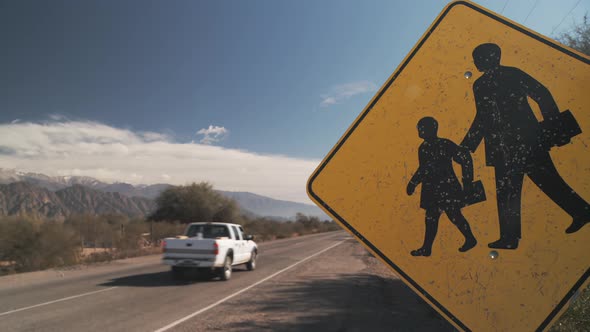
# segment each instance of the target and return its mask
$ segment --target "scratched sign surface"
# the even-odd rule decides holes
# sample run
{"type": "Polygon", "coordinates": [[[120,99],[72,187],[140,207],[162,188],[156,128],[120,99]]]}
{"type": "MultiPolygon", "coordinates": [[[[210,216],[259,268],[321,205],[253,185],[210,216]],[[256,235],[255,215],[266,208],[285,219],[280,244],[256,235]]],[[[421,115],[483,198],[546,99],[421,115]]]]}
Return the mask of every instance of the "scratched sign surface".
{"type": "Polygon", "coordinates": [[[590,206],[590,60],[585,56],[469,2],[460,1],[449,4],[313,174],[308,182],[308,193],[313,200],[388,265],[413,289],[460,330],[507,331],[545,330],[568,307],[568,302],[587,281],[590,265],[590,206]]]}

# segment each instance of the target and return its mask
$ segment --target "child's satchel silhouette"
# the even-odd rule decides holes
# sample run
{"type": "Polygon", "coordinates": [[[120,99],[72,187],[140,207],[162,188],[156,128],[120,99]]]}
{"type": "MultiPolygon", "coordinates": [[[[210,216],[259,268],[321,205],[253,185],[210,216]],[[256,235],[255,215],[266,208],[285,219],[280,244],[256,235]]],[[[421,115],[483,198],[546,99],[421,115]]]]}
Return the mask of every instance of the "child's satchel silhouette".
{"type": "Polygon", "coordinates": [[[540,124],[542,129],[544,142],[548,148],[555,146],[562,146],[569,143],[572,138],[582,132],[580,127],[577,121],[573,115],[569,110],[560,113],[556,118],[542,121],[540,124]]]}
{"type": "Polygon", "coordinates": [[[486,200],[486,196],[484,187],[482,181],[474,181],[470,187],[464,188],[464,196],[465,194],[464,202],[464,206],[468,206],[485,201],[486,200]]]}

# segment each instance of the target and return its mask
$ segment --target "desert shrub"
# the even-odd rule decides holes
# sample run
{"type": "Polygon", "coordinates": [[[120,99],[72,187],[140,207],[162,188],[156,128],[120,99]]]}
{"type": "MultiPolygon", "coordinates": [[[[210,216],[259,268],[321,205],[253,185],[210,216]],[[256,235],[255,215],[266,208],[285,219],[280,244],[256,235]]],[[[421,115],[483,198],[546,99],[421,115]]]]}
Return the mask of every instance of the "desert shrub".
{"type": "Polygon", "coordinates": [[[179,222],[154,222],[149,224],[152,231],[152,233],[150,236],[151,241],[156,245],[158,245],[160,240],[168,237],[172,237],[178,235],[183,234],[186,227],[186,225],[179,222]]]}
{"type": "MultiPolygon", "coordinates": [[[[164,238],[183,234],[186,224],[179,222],[155,222],[142,219],[130,219],[126,216],[114,215],[77,215],[66,218],[63,222],[40,220],[24,216],[0,218],[0,273],[6,273],[31,271],[80,263],[104,262],[116,259],[157,253],[160,240],[164,238]],[[100,248],[103,250],[82,257],[82,248],[100,248]]],[[[340,229],[334,222],[321,221],[317,218],[298,214],[293,221],[275,220],[271,218],[233,216],[233,222],[243,225],[246,233],[255,235],[257,241],[265,241],[340,229]]],[[[221,210],[216,216],[231,216],[234,208],[231,202],[226,206],[220,203],[221,210]]]]}
{"type": "Polygon", "coordinates": [[[39,254],[41,261],[38,268],[42,269],[52,267],[56,267],[75,264],[79,261],[81,250],[78,239],[79,238],[75,231],[69,227],[59,222],[46,222],[41,225],[39,229],[38,246],[39,254]]]}
{"type": "Polygon", "coordinates": [[[117,236],[116,248],[121,251],[129,251],[138,249],[141,247],[143,236],[142,238],[142,234],[147,232],[147,225],[143,222],[138,222],[137,221],[124,224],[121,228],[121,230],[117,236]]]}
{"type": "Polygon", "coordinates": [[[111,216],[78,215],[74,215],[67,218],[64,222],[64,224],[69,226],[77,232],[80,238],[80,242],[84,247],[93,248],[113,248],[117,237],[117,232],[120,232],[120,225],[123,221],[125,217],[119,217],[121,218],[118,223],[115,221],[115,217],[111,216]]]}
{"type": "Polygon", "coordinates": [[[309,217],[302,214],[297,214],[294,221],[283,221],[275,220],[272,218],[253,218],[243,217],[240,223],[244,226],[246,233],[255,235],[257,240],[262,241],[266,241],[275,239],[279,239],[302,235],[339,230],[340,228],[337,224],[331,221],[321,221],[316,217],[309,217]]]}
{"type": "Polygon", "coordinates": [[[33,220],[25,217],[5,217],[0,223],[0,261],[7,262],[11,262],[15,271],[25,271],[35,264],[36,257],[36,249],[34,244],[37,239],[36,229],[38,227],[33,220]]]}
{"type": "Polygon", "coordinates": [[[0,261],[12,263],[14,271],[19,272],[30,271],[54,267],[74,264],[79,261],[81,247],[76,232],[69,227],[59,222],[43,222],[23,216],[17,217],[5,217],[0,220],[0,261]]]}

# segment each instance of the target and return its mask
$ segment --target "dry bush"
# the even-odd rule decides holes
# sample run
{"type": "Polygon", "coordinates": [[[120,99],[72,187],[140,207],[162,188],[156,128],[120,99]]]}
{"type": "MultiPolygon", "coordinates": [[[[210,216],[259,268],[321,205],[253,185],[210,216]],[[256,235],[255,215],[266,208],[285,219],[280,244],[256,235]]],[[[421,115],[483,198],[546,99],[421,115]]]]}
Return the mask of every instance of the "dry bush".
{"type": "Polygon", "coordinates": [[[243,219],[240,223],[244,226],[246,233],[255,235],[257,241],[266,241],[276,239],[288,238],[290,237],[317,233],[340,230],[340,228],[337,224],[331,221],[321,221],[316,217],[311,217],[298,213],[294,221],[278,221],[271,218],[251,218],[243,217],[243,219]]]}
{"type": "Polygon", "coordinates": [[[14,272],[23,272],[75,264],[79,261],[81,249],[78,237],[75,231],[62,223],[50,221],[43,222],[26,216],[6,217],[0,219],[0,261],[14,262],[11,267],[14,272]]]}
{"type": "MultiPolygon", "coordinates": [[[[0,218],[0,273],[24,272],[84,263],[106,262],[116,259],[159,253],[159,244],[161,239],[183,234],[186,225],[178,222],[147,222],[142,219],[131,220],[127,217],[116,215],[77,215],[68,217],[64,222],[40,220],[25,216],[0,218]],[[102,252],[94,252],[82,258],[82,248],[104,248],[102,252]]],[[[243,225],[247,233],[255,235],[258,242],[340,229],[334,222],[321,221],[317,218],[298,214],[295,221],[278,221],[271,218],[256,218],[240,217],[232,221],[243,225]]]]}

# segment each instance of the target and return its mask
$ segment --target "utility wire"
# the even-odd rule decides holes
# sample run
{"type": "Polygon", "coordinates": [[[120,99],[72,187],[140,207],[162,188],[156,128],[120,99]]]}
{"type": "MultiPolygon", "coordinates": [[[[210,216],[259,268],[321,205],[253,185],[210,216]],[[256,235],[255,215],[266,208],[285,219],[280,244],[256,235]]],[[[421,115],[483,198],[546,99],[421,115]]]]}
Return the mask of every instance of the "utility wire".
{"type": "Polygon", "coordinates": [[[529,17],[536,7],[539,1],[540,0],[536,0],[533,6],[527,15],[523,23],[523,25],[527,21],[529,17]]]}
{"type": "Polygon", "coordinates": [[[573,11],[579,4],[581,1],[582,0],[578,0],[574,6],[571,9],[562,19],[558,25],[551,31],[551,35],[553,35],[553,34],[565,20],[573,11]]]}
{"type": "Polygon", "coordinates": [[[500,12],[500,14],[503,14],[503,12],[505,9],[509,1],[510,0],[506,0],[506,1],[500,12]]]}

